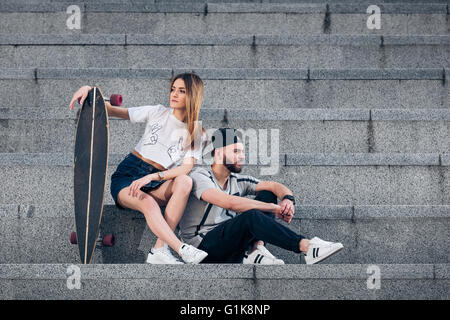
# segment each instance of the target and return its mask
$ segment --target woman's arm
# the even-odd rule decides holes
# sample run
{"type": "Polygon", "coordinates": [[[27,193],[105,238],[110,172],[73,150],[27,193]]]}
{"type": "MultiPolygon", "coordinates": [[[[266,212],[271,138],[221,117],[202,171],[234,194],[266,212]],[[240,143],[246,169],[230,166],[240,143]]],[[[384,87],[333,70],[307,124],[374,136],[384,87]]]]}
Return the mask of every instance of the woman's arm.
{"type": "Polygon", "coordinates": [[[128,109],[123,107],[119,107],[113,106],[107,101],[105,101],[105,105],[107,109],[108,115],[110,117],[117,117],[122,118],[126,120],[130,120],[128,109]]]}
{"type": "MultiPolygon", "coordinates": [[[[162,171],[162,172],[164,176],[163,180],[170,180],[175,178],[181,175],[185,175],[189,174],[192,169],[194,165],[194,158],[192,157],[190,158],[186,158],[181,165],[175,168],[167,170],[162,171]]],[[[156,173],[157,178],[153,180],[161,180],[159,177],[158,173],[156,173]]]]}
{"type": "MultiPolygon", "coordinates": [[[[194,163],[194,158],[188,158],[184,159],[183,163],[179,166],[175,168],[167,170],[162,171],[164,175],[164,180],[168,180],[173,179],[181,175],[186,175],[192,170],[194,163]]],[[[161,180],[158,173],[152,173],[134,181],[131,183],[129,193],[135,198],[138,194],[138,190],[142,187],[154,180],[159,181],[161,180]]]]}
{"type": "MultiPolygon", "coordinates": [[[[107,109],[108,115],[109,116],[117,117],[122,118],[127,120],[131,119],[129,117],[128,109],[127,108],[119,107],[112,106],[108,101],[105,101],[105,105],[107,109]]],[[[70,103],[70,109],[73,110],[75,101],[79,100],[79,104],[82,105],[92,87],[88,86],[83,86],[76,92],[74,94],[70,103]]]]}
{"type": "Polygon", "coordinates": [[[73,96],[69,106],[72,111],[74,108],[75,101],[79,100],[79,104],[82,105],[88,94],[91,89],[91,87],[89,86],[83,86],[75,92],[73,96]]]}

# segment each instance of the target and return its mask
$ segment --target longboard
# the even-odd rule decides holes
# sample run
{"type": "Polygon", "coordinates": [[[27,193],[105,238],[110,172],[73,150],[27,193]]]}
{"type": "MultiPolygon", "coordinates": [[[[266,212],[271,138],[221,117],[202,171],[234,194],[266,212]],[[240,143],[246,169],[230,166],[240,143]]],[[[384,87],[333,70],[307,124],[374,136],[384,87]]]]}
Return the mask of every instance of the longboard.
{"type": "MultiPolygon", "coordinates": [[[[100,224],[102,219],[104,199],[107,177],[109,146],[109,121],[104,99],[98,87],[93,87],[89,92],[87,97],[84,102],[78,117],[75,141],[74,160],[74,202],[76,234],[72,233],[71,238],[71,243],[78,243],[80,258],[83,264],[91,263],[92,259],[99,237],[100,224]]],[[[114,245],[114,237],[111,235],[103,237],[103,245],[114,245]]],[[[110,100],[116,104],[121,104],[121,95],[120,98],[120,103],[116,102],[117,95],[113,95],[110,100]]]]}

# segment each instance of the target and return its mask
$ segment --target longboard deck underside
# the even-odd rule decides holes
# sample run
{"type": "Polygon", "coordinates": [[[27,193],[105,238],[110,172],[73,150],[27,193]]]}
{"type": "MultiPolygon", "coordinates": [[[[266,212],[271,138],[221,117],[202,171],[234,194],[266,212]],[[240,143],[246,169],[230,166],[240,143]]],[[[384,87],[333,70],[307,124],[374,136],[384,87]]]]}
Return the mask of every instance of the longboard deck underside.
{"type": "Polygon", "coordinates": [[[80,256],[82,263],[86,264],[91,262],[95,248],[102,216],[105,188],[106,186],[108,155],[108,143],[109,131],[107,113],[103,98],[98,88],[94,87],[89,93],[83,104],[78,120],[76,135],[74,157],[74,196],[75,220],[80,256]]]}

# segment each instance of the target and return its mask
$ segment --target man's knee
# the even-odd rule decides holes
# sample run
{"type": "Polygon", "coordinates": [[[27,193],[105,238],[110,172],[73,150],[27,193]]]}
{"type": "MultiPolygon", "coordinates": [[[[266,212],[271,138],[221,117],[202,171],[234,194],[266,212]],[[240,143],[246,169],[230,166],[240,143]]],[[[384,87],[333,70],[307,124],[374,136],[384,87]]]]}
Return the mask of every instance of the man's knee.
{"type": "Polygon", "coordinates": [[[248,223],[250,224],[254,222],[257,218],[258,220],[259,215],[262,215],[262,212],[258,211],[260,210],[253,209],[242,213],[241,215],[243,220],[248,223]]]}
{"type": "Polygon", "coordinates": [[[262,190],[258,192],[255,198],[255,200],[256,200],[268,203],[277,203],[277,197],[273,192],[266,190],[262,190]]]}
{"type": "Polygon", "coordinates": [[[253,209],[240,214],[244,217],[242,217],[249,226],[255,225],[258,224],[263,224],[275,222],[275,215],[269,212],[265,212],[255,209],[253,209]]]}

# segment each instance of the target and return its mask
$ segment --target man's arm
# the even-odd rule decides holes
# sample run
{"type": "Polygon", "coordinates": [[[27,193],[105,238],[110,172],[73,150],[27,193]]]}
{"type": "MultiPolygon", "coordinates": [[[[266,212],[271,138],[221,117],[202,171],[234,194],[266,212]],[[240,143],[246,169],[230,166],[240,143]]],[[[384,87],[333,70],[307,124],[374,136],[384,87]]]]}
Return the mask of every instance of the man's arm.
{"type": "Polygon", "coordinates": [[[280,183],[272,181],[261,181],[255,186],[255,191],[258,192],[264,190],[270,191],[276,195],[279,200],[282,200],[280,204],[281,210],[281,216],[283,220],[289,223],[293,217],[295,212],[295,205],[291,200],[287,199],[282,199],[287,195],[293,196],[293,193],[287,187],[280,183]]]}
{"type": "Polygon", "coordinates": [[[255,209],[266,212],[271,212],[277,214],[281,209],[281,207],[275,204],[271,203],[267,203],[255,200],[250,199],[243,197],[230,195],[226,193],[215,188],[205,190],[202,194],[200,198],[204,201],[225,209],[240,213],[253,209],[255,209]]]}
{"type": "Polygon", "coordinates": [[[256,186],[256,192],[258,192],[264,190],[270,191],[276,195],[278,199],[282,200],[285,195],[293,195],[292,191],[282,184],[277,182],[271,181],[260,181],[256,186]]]}

